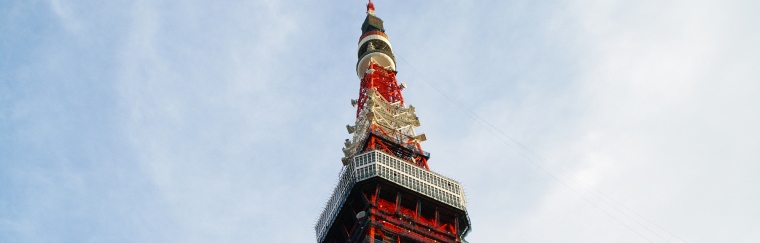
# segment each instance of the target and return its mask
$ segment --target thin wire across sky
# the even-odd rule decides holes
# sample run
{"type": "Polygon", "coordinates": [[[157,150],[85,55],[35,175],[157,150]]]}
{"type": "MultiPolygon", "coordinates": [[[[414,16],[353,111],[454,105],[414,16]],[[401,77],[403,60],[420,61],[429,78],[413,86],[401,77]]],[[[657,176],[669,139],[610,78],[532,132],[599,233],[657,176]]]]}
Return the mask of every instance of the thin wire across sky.
{"type": "Polygon", "coordinates": [[[425,75],[420,72],[410,63],[401,56],[397,55],[395,56],[406,64],[413,73],[443,96],[450,102],[474,121],[504,144],[515,151],[523,157],[529,162],[544,172],[574,193],[646,241],[652,242],[652,240],[646,237],[640,232],[622,221],[622,220],[601,207],[596,203],[566,183],[568,181],[595,197],[603,204],[632,221],[657,237],[667,242],[672,242],[656,232],[645,225],[646,222],[658,228],[682,242],[686,241],[622,204],[589,185],[555,164],[550,162],[531,149],[478,115],[474,112],[467,108],[459,101],[439,87],[425,75]],[[545,165],[538,163],[525,153],[529,154],[545,165]],[[643,223],[637,218],[644,219],[643,223]],[[559,178],[565,178],[565,181],[559,178]],[[554,173],[550,172],[551,169],[554,173]]]}

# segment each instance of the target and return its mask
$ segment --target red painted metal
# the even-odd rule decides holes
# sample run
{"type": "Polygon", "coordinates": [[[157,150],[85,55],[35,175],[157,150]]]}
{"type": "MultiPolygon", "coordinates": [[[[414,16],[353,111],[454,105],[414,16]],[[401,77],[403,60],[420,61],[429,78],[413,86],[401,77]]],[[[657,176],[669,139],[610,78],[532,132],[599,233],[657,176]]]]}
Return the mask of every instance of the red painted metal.
{"type": "Polygon", "coordinates": [[[360,44],[361,40],[368,36],[373,35],[379,35],[384,37],[389,40],[390,39],[386,34],[381,31],[376,30],[372,30],[365,33],[359,38],[359,42],[360,44]]]}
{"type": "Polygon", "coordinates": [[[367,11],[374,11],[375,9],[374,5],[371,0],[369,0],[369,1],[367,5],[367,11]]]}
{"type": "MultiPolygon", "coordinates": [[[[368,97],[368,91],[374,89],[387,101],[392,103],[399,102],[400,105],[404,105],[404,101],[402,93],[402,88],[398,83],[396,76],[396,72],[371,61],[370,61],[367,71],[361,81],[356,113],[357,119],[364,108],[368,97]]],[[[412,139],[405,141],[393,141],[395,142],[419,155],[403,158],[412,163],[429,170],[426,156],[418,156],[424,153],[420,144],[412,139]]],[[[365,148],[366,151],[380,148],[391,154],[398,154],[383,143],[374,137],[369,139],[368,144],[365,148]]],[[[392,141],[396,139],[392,135],[385,131],[382,127],[372,124],[370,132],[379,136],[384,137],[392,141]]]]}
{"type": "Polygon", "coordinates": [[[393,103],[398,102],[403,105],[404,101],[402,96],[401,89],[396,79],[396,72],[370,61],[368,67],[368,71],[362,79],[361,82],[356,117],[358,118],[361,110],[363,109],[368,95],[368,91],[375,88],[379,94],[389,102],[393,103]]]}
{"type": "Polygon", "coordinates": [[[399,243],[402,237],[408,239],[418,242],[431,242],[454,243],[459,242],[458,232],[454,226],[450,223],[441,222],[437,219],[430,219],[418,214],[418,210],[403,207],[398,203],[399,197],[395,198],[395,203],[379,197],[379,190],[375,190],[373,194],[367,195],[370,209],[366,210],[372,214],[369,219],[369,230],[367,233],[367,239],[374,239],[378,237],[384,240],[389,239],[390,234],[394,236],[399,243]]]}
{"type": "Polygon", "coordinates": [[[384,136],[382,129],[378,129],[379,127],[372,123],[370,130],[370,134],[366,139],[367,143],[363,152],[375,150],[380,150],[416,165],[429,171],[429,167],[427,161],[428,158],[423,155],[423,151],[419,143],[412,141],[402,144],[398,144],[388,141],[388,137],[384,136]]]}

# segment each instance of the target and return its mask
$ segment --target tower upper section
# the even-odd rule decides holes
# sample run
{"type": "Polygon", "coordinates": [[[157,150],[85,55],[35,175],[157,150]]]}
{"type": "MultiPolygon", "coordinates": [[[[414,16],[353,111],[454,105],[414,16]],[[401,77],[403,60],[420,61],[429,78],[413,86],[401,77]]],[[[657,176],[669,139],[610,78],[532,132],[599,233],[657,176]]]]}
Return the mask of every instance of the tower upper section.
{"type": "Polygon", "coordinates": [[[367,5],[367,15],[362,25],[362,34],[359,41],[358,46],[357,76],[361,79],[369,68],[369,61],[372,60],[376,63],[395,72],[396,68],[395,58],[393,54],[391,44],[385,32],[382,19],[378,18],[375,14],[374,4],[370,1],[367,5]]]}
{"type": "Polygon", "coordinates": [[[347,126],[349,133],[354,134],[353,140],[347,141],[344,150],[345,156],[342,161],[346,164],[356,154],[372,150],[380,149],[428,170],[427,161],[430,155],[421,149],[420,143],[426,139],[424,134],[417,135],[413,129],[420,125],[419,120],[415,113],[414,107],[405,105],[401,91],[406,87],[403,83],[399,84],[396,79],[396,64],[392,49],[391,44],[383,26],[383,21],[375,15],[374,4],[370,1],[367,5],[367,15],[361,27],[362,33],[358,45],[357,76],[361,79],[358,99],[351,102],[357,107],[356,116],[356,124],[347,126]]]}

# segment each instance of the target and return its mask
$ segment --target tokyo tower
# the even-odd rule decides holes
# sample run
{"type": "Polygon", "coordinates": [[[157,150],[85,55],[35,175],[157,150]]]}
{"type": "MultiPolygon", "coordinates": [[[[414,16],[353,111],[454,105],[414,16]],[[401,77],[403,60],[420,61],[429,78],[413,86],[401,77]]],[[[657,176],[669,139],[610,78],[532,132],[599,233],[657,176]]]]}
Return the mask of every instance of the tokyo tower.
{"type": "Polygon", "coordinates": [[[470,222],[467,214],[465,197],[460,183],[431,171],[428,165],[430,154],[422,150],[420,143],[426,140],[425,134],[416,134],[414,129],[421,125],[413,107],[405,104],[401,92],[406,86],[396,80],[396,63],[391,44],[383,26],[383,21],[375,15],[374,4],[370,1],[367,5],[367,15],[361,27],[362,33],[358,45],[357,75],[360,81],[358,98],[350,102],[356,109],[356,122],[347,126],[348,133],[354,138],[345,140],[343,164],[338,183],[319,218],[315,226],[317,242],[324,243],[365,242],[369,243],[390,242],[398,243],[415,242],[466,242],[464,238],[470,230],[470,222]]]}

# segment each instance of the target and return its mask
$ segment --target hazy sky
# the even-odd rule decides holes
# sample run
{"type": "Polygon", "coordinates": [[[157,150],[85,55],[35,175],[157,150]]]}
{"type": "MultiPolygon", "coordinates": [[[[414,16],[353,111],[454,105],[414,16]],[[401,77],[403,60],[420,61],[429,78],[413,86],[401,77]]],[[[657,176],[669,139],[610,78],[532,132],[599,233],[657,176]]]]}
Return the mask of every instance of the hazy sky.
{"type": "MultiPolygon", "coordinates": [[[[0,242],[315,242],[314,224],[337,181],[346,124],[355,122],[350,100],[357,97],[359,83],[355,73],[356,47],[365,13],[364,1],[133,1],[5,0],[0,2],[0,242]]],[[[376,0],[377,15],[383,19],[398,60],[399,80],[408,84],[403,97],[415,107],[428,140],[422,147],[431,153],[430,169],[460,181],[465,187],[473,230],[469,242],[680,242],[760,242],[760,38],[760,1],[631,0],[609,1],[420,1],[376,0]],[[478,123],[427,82],[436,85],[482,121],[478,123]],[[495,130],[486,128],[489,123],[545,159],[539,159],[495,130]]]]}

